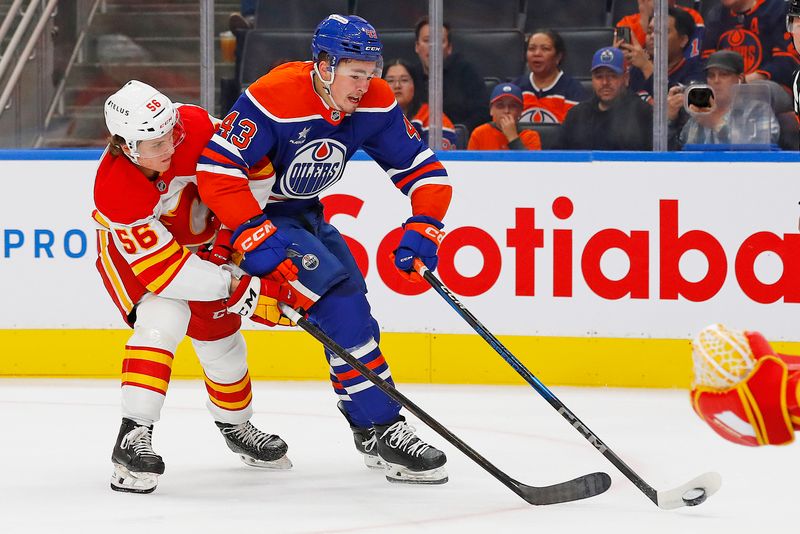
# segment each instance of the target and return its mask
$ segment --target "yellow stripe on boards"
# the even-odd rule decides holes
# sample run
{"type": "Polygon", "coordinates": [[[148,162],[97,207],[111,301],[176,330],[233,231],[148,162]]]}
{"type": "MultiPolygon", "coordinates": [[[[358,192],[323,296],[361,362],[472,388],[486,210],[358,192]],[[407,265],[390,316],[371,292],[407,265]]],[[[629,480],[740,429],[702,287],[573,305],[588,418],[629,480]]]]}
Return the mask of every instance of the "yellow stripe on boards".
{"type": "MultiPolygon", "coordinates": [[[[658,339],[586,338],[515,336],[499,336],[501,340],[518,359],[546,385],[689,388],[691,376],[691,346],[688,340],[658,339]]],[[[0,330],[0,376],[120,378],[124,348],[132,330],[0,330]],[[30,356],[34,346],[36,357],[30,356]]],[[[476,334],[383,333],[381,339],[381,349],[399,383],[420,383],[525,384],[522,378],[476,334]]],[[[252,380],[327,380],[329,371],[321,345],[303,330],[275,330],[243,331],[248,347],[249,372],[252,380]]],[[[172,379],[181,378],[203,379],[203,374],[189,341],[185,339],[179,346],[172,364],[172,379]]],[[[777,342],[772,344],[776,351],[789,354],[800,354],[800,342],[777,342]]]]}

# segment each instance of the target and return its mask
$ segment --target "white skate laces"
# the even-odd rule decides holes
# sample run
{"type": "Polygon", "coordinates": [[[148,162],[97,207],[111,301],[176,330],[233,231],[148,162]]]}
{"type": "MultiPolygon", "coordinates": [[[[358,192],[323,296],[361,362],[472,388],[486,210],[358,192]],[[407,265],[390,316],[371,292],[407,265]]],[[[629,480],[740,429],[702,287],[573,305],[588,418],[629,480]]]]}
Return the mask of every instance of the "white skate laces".
{"type": "Polygon", "coordinates": [[[123,437],[120,447],[123,449],[127,449],[130,445],[135,453],[141,456],[149,455],[152,456],[157,456],[157,455],[152,448],[152,436],[149,428],[145,426],[137,426],[123,437]]]}
{"type": "Polygon", "coordinates": [[[274,435],[264,433],[256,428],[248,421],[241,424],[221,429],[223,435],[230,435],[234,436],[241,441],[244,445],[251,446],[258,450],[262,450],[268,443],[274,439],[274,435]]]}
{"type": "Polygon", "coordinates": [[[371,436],[369,438],[361,442],[365,452],[370,454],[376,447],[377,443],[377,439],[374,430],[372,430],[367,433],[371,436]]]}
{"type": "Polygon", "coordinates": [[[388,434],[392,435],[384,442],[392,448],[402,450],[412,456],[420,456],[431,447],[415,435],[415,428],[409,425],[404,421],[401,420],[388,427],[380,437],[383,441],[388,434]]]}

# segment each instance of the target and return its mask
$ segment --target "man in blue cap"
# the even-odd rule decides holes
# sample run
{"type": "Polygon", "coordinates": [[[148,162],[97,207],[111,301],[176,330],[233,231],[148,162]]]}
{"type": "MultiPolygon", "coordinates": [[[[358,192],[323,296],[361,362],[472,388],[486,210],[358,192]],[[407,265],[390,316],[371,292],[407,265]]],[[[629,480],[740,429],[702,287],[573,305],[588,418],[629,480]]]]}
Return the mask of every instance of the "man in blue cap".
{"type": "Polygon", "coordinates": [[[530,130],[518,131],[518,124],[523,108],[523,98],[521,88],[512,83],[500,83],[492,90],[490,101],[490,113],[493,120],[477,127],[471,134],[468,146],[468,150],[541,150],[541,142],[537,132],[530,130]]]}
{"type": "Polygon", "coordinates": [[[591,67],[594,96],[589,100],[572,108],[564,121],[560,147],[566,149],[589,150],[652,150],[652,108],[636,96],[628,91],[628,75],[622,50],[614,47],[604,47],[595,52],[591,67]]]}

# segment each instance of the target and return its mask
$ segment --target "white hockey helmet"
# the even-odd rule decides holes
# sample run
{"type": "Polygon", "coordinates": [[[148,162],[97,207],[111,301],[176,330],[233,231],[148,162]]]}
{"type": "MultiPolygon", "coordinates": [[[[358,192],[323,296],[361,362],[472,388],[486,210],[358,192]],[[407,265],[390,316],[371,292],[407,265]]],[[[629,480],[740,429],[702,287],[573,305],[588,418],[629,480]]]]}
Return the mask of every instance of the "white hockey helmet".
{"type": "MultiPolygon", "coordinates": [[[[165,95],[149,85],[137,80],[131,80],[105,101],[104,114],[107,127],[110,133],[123,138],[130,151],[129,157],[135,164],[141,155],[139,148],[139,142],[157,139],[172,133],[172,147],[177,146],[182,140],[185,133],[174,105],[165,95]]],[[[158,154],[145,154],[144,157],[157,157],[166,153],[170,148],[161,148],[158,154]]]]}

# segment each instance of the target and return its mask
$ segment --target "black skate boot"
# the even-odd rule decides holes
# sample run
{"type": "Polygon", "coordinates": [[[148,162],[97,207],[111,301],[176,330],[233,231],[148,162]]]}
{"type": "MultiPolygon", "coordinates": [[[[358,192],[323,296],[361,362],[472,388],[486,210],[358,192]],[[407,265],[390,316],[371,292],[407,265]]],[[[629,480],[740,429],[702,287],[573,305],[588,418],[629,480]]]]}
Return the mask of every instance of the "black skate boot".
{"type": "Polygon", "coordinates": [[[400,416],[395,422],[385,425],[374,425],[378,454],[388,466],[386,477],[388,481],[393,482],[424,484],[442,484],[448,481],[448,476],[444,466],[446,462],[446,455],[441,451],[427,444],[415,435],[415,428],[407,424],[404,417],[400,416]]]}
{"type": "Polygon", "coordinates": [[[114,471],[111,481],[111,489],[115,491],[137,493],[152,493],[156,488],[158,476],[164,473],[165,467],[162,457],[155,453],[152,448],[152,426],[141,425],[130,419],[123,418],[112,456],[114,471]]]}
{"type": "Polygon", "coordinates": [[[363,455],[365,464],[368,468],[375,469],[385,470],[387,466],[378,455],[376,445],[375,430],[371,427],[367,428],[356,426],[352,421],[346,411],[343,402],[339,401],[336,406],[347,420],[353,434],[354,443],[357,450],[363,455]]]}
{"type": "Polygon", "coordinates": [[[288,446],[279,436],[265,433],[259,430],[248,421],[241,424],[234,424],[215,422],[225,439],[230,450],[239,455],[241,460],[247,465],[254,467],[285,470],[293,466],[286,454],[288,446]]]}

